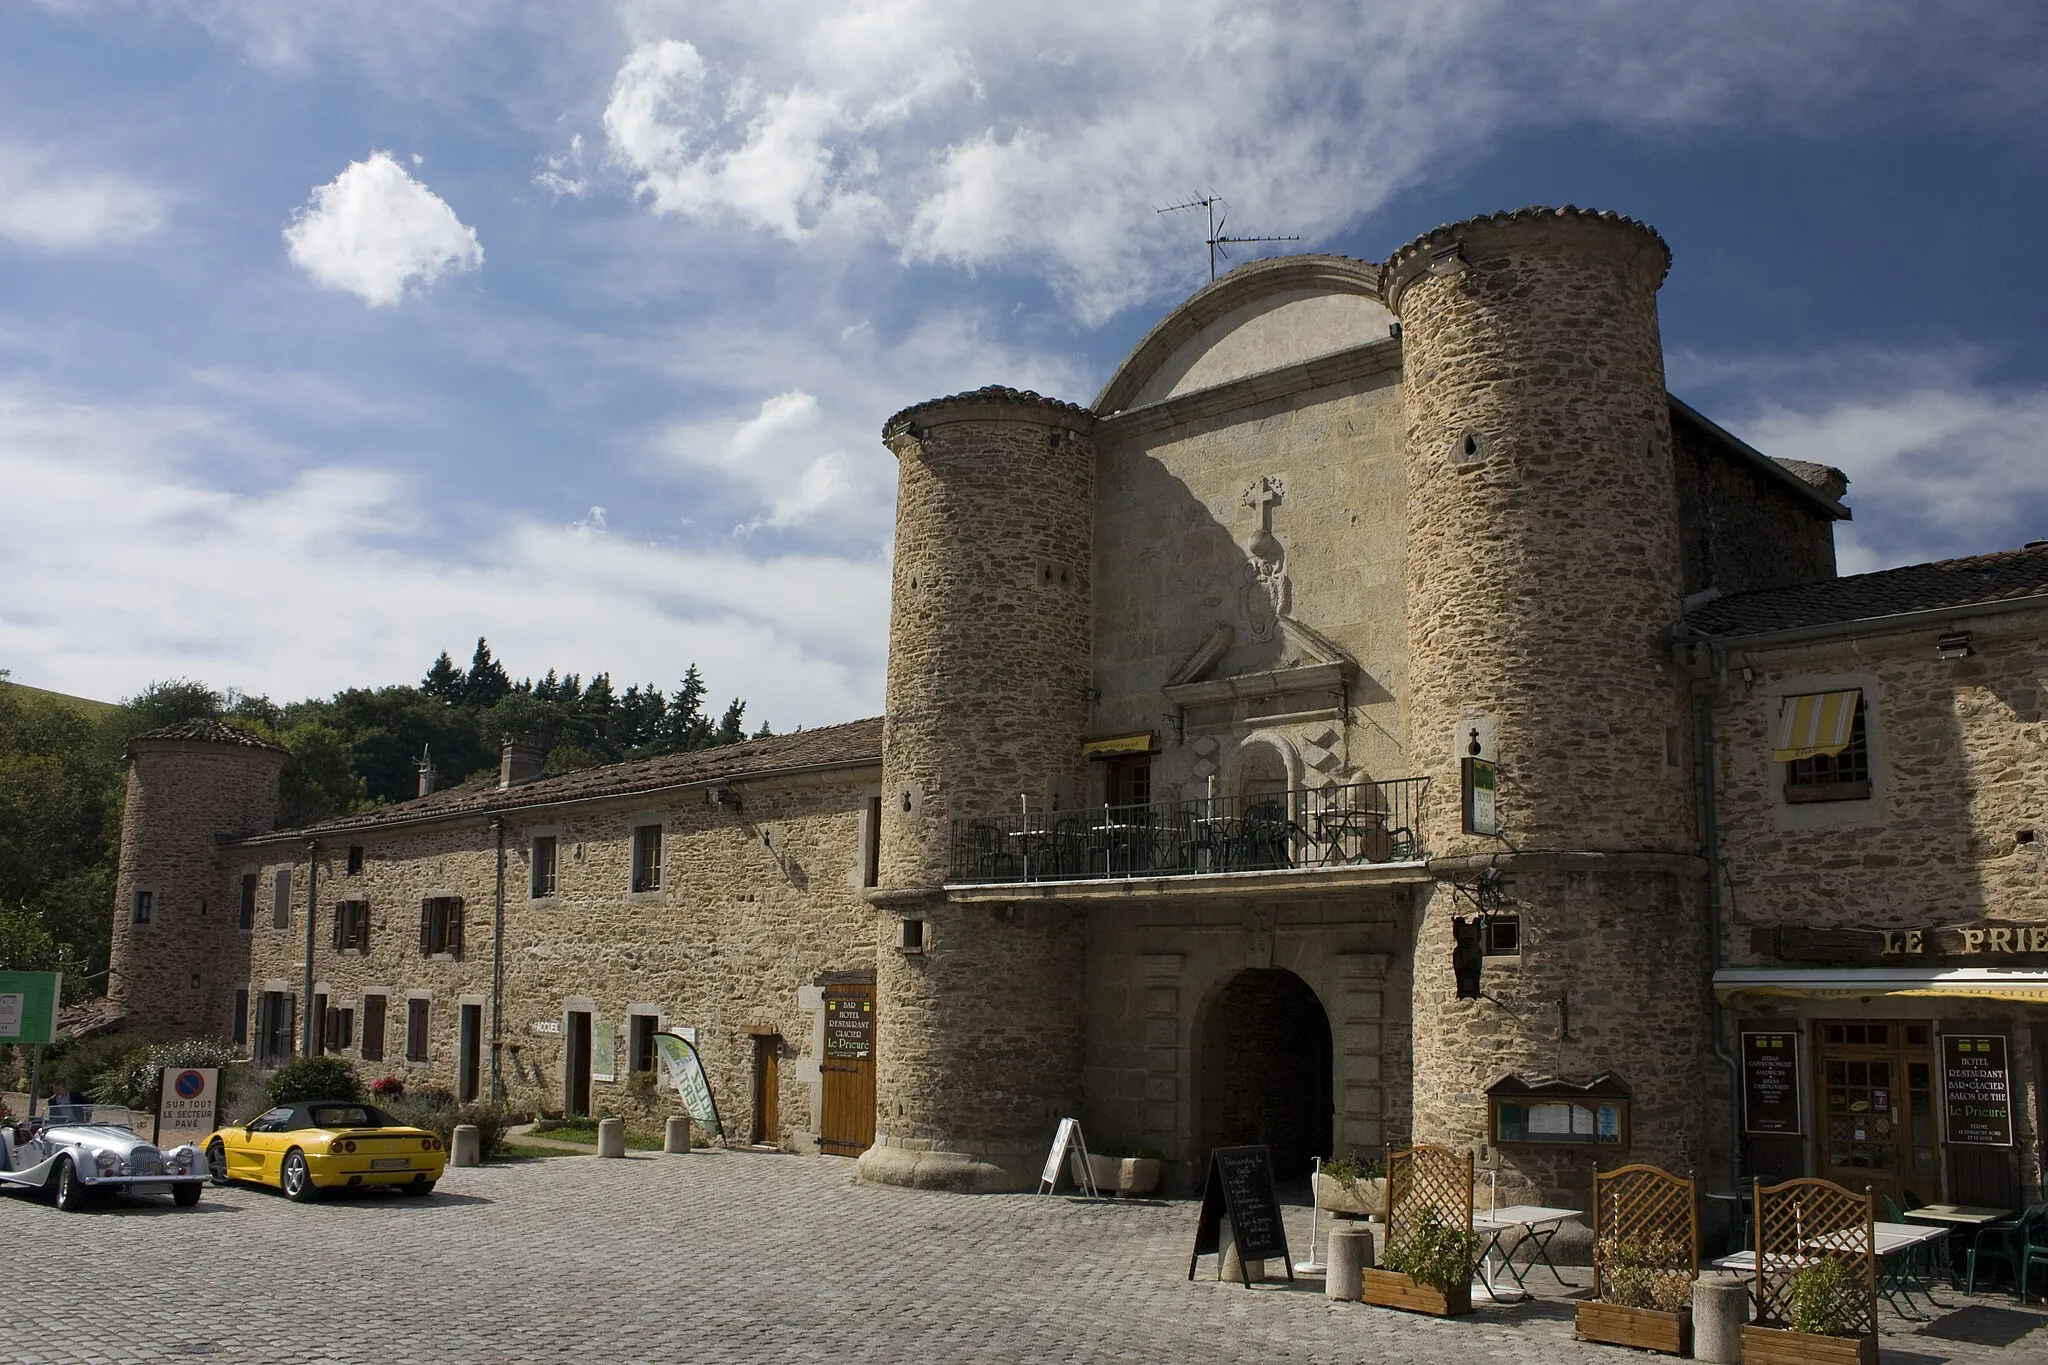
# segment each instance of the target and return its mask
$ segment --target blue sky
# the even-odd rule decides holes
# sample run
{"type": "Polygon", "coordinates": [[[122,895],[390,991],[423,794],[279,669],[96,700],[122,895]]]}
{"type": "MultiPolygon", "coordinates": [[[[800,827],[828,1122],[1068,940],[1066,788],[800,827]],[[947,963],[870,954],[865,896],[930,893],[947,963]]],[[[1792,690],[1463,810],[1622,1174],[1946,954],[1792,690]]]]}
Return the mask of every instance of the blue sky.
{"type": "Polygon", "coordinates": [[[488,635],[515,675],[554,667],[670,686],[688,661],[779,729],[873,714],[881,703],[894,468],[876,433],[907,402],[994,381],[1087,401],[1134,340],[1206,276],[1197,224],[1153,209],[1211,187],[1231,200],[1233,229],[1301,233],[1299,248],[1377,258],[1438,222],[1539,201],[1613,208],[1657,225],[1677,256],[1662,302],[1671,388],[1771,454],[1837,463],[1852,476],[1844,571],[1974,552],[2048,535],[2048,281],[2035,244],[2048,193],[2048,10],[2006,3],[1420,3],[843,4],[482,0],[20,0],[0,12],[0,663],[20,681],[109,699],[176,675],[285,698],[417,677],[436,652],[488,635]]]}

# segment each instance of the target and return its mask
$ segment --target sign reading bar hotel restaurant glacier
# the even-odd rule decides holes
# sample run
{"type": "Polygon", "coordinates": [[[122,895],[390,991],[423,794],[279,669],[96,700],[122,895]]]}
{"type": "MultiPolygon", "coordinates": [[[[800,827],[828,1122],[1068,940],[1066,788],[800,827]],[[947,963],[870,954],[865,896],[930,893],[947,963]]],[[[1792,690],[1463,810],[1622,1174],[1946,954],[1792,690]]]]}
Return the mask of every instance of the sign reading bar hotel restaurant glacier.
{"type": "Polygon", "coordinates": [[[1798,1071],[1798,1034],[1791,1032],[1744,1032],[1741,1036],[1745,1131],[1754,1135],[1795,1136],[1802,1133],[1798,1071]]]}
{"type": "Polygon", "coordinates": [[[2007,1040],[2003,1035],[1946,1034],[1942,1035],[1942,1064],[1948,1142],[1953,1144],[2010,1147],[2013,1143],[2007,1040]]]}

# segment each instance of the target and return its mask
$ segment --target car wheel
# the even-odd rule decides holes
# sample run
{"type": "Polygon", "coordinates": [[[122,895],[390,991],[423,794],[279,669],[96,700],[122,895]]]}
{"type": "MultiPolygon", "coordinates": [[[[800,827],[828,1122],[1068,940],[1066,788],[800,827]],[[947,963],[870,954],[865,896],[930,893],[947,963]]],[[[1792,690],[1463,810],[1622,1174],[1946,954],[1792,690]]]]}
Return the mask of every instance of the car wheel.
{"type": "Polygon", "coordinates": [[[196,1181],[178,1183],[172,1186],[172,1193],[175,1205],[182,1208],[195,1206],[201,1197],[202,1185],[196,1181]]]}
{"type": "Polygon", "coordinates": [[[435,1187],[435,1182],[429,1181],[404,1185],[399,1187],[402,1193],[408,1196],[421,1197],[431,1194],[435,1187]]]}
{"type": "Polygon", "coordinates": [[[224,1186],[230,1183],[224,1143],[216,1138],[209,1146],[206,1152],[206,1160],[210,1179],[216,1186],[224,1186]]]}
{"type": "Polygon", "coordinates": [[[86,1205],[89,1191],[84,1182],[78,1178],[71,1159],[67,1157],[59,1160],[55,1176],[55,1201],[58,1208],[67,1212],[81,1211],[86,1205]]]}
{"type": "Polygon", "coordinates": [[[282,1163],[280,1183],[284,1193],[295,1202],[313,1202],[319,1198],[319,1192],[312,1180],[309,1167],[303,1153],[296,1148],[286,1154],[282,1163]]]}

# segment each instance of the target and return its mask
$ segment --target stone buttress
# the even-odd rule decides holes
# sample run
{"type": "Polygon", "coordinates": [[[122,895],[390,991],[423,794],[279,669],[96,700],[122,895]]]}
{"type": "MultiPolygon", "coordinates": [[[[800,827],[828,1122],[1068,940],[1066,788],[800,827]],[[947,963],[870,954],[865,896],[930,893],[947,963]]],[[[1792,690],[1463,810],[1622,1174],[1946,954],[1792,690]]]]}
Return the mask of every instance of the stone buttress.
{"type": "MultiPolygon", "coordinates": [[[[1703,865],[1698,857],[1685,700],[1665,645],[1680,608],[1677,507],[1656,300],[1670,254],[1655,232],[1628,219],[1565,208],[1525,210],[1440,228],[1396,252],[1382,270],[1386,301],[1402,320],[1408,480],[1410,735],[1418,770],[1434,780],[1424,819],[1436,880],[1419,907],[1414,972],[1414,1139],[1489,1148],[1488,1087],[1510,1074],[1532,1083],[1613,1072],[1631,1095],[1631,1158],[1685,1171],[1702,1166],[1707,1004],[1703,865]],[[1455,920],[1475,921],[1488,870],[1505,880],[1490,909],[1519,916],[1520,954],[1485,957],[1479,998],[1458,998],[1452,962],[1455,920]],[[1498,837],[1463,833],[1460,764],[1475,742],[1499,764],[1498,837]]],[[[1499,1197],[1557,1202],[1589,1186],[1594,1150],[1523,1143],[1483,1152],[1498,1169],[1499,1197]]]]}
{"type": "Polygon", "coordinates": [[[883,435],[900,466],[883,768],[877,985],[877,1138],[859,1163],[862,1179],[960,1191],[1027,1188],[1059,1116],[1079,1112],[1082,1066],[1084,920],[1079,910],[1059,905],[948,905],[942,895],[955,821],[1043,811],[1071,786],[1089,713],[1090,581],[1095,456],[1088,410],[1028,393],[990,388],[909,408],[888,421],[883,435]]]}

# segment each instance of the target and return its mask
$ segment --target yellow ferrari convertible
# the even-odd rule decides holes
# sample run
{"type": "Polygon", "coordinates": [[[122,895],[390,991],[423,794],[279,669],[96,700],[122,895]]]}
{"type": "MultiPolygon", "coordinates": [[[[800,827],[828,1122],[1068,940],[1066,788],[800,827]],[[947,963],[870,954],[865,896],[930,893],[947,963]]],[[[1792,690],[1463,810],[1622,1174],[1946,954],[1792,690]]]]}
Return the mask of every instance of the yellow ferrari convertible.
{"type": "Polygon", "coordinates": [[[447,1154],[441,1139],[428,1130],[399,1124],[373,1105],[349,1102],[314,1101],[273,1108],[243,1125],[218,1128],[203,1145],[211,1179],[218,1185],[241,1181],[277,1186],[294,1201],[309,1202],[334,1189],[391,1186],[410,1196],[431,1193],[446,1166],[447,1154]]]}

